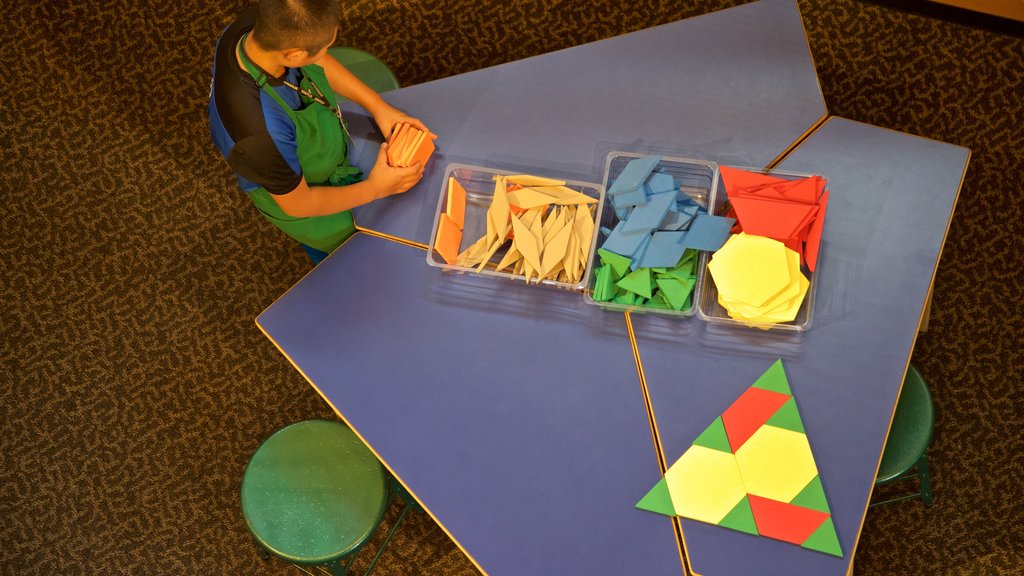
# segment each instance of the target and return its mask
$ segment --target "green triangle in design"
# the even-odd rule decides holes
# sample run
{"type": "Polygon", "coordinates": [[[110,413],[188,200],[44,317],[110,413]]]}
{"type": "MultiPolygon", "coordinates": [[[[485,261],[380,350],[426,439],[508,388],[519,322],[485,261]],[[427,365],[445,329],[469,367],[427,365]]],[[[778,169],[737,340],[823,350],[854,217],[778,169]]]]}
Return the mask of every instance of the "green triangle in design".
{"type": "Polygon", "coordinates": [[[732,452],[722,417],[718,416],[701,434],[697,439],[693,441],[693,445],[697,445],[708,448],[717,450],[728,453],[732,452]]]}
{"type": "Polygon", "coordinates": [[[666,480],[662,478],[634,507],[669,516],[675,516],[676,514],[672,504],[670,495],[666,480]]]}
{"type": "Polygon", "coordinates": [[[766,424],[800,433],[805,433],[805,431],[794,398],[791,397],[787,402],[780,407],[770,419],[766,421],[766,424]]]}
{"type": "Polygon", "coordinates": [[[745,495],[739,502],[717,525],[754,535],[758,535],[756,523],[748,498],[745,495]]]}
{"type": "Polygon", "coordinates": [[[802,547],[826,553],[842,558],[843,554],[834,525],[832,518],[827,518],[801,545],[802,547]]]}
{"type": "Polygon", "coordinates": [[[820,475],[816,475],[808,484],[789,503],[794,505],[803,507],[826,513],[831,513],[828,504],[823,488],[820,475]]]}
{"type": "Polygon", "coordinates": [[[773,391],[792,396],[792,393],[780,358],[764,373],[757,379],[752,386],[759,388],[773,391]]]}

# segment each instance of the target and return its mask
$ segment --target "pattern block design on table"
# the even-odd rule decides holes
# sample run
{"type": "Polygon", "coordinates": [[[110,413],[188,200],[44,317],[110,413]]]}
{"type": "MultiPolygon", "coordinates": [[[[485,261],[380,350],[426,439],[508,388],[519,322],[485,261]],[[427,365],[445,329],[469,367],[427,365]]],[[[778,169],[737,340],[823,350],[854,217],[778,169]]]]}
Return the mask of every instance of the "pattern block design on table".
{"type": "Polygon", "coordinates": [[[637,503],[637,507],[662,514],[680,516],[755,535],[765,536],[841,557],[843,553],[831,517],[831,513],[804,428],[781,361],[777,361],[695,440],[692,445],[667,471],[664,477],[637,503]]]}

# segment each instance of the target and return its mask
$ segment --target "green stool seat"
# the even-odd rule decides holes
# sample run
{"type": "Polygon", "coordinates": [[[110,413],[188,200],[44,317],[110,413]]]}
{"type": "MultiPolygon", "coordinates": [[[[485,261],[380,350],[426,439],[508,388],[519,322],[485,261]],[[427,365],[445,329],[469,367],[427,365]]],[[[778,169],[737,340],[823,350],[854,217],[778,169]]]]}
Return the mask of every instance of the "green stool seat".
{"type": "Polygon", "coordinates": [[[253,455],[244,473],[241,486],[242,512],[253,537],[260,548],[291,563],[302,565],[326,565],[338,573],[344,573],[339,567],[331,565],[346,557],[353,557],[378,528],[389,501],[388,479],[379,461],[351,430],[339,421],[309,420],[290,425],[276,432],[263,442],[253,455]]]}
{"type": "Polygon", "coordinates": [[[876,503],[881,504],[920,496],[927,506],[932,504],[931,484],[926,452],[932,440],[935,420],[934,409],[930,392],[925,381],[916,368],[911,364],[906,374],[876,478],[876,486],[917,476],[922,490],[918,493],[876,503]]]}
{"type": "Polygon", "coordinates": [[[392,71],[381,61],[367,52],[354,48],[335,46],[329,48],[328,52],[358,78],[378,93],[396,89],[400,87],[398,80],[392,71]]]}

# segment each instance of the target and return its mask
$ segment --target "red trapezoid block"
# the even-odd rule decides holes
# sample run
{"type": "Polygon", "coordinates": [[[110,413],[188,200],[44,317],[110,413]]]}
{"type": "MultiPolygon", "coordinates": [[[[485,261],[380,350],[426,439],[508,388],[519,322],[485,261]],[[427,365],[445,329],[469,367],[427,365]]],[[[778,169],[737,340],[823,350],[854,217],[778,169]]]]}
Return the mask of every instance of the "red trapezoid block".
{"type": "Polygon", "coordinates": [[[741,446],[784,404],[789,400],[790,395],[754,387],[750,387],[721,415],[733,453],[741,446]]]}
{"type": "Polygon", "coordinates": [[[782,502],[747,494],[759,534],[765,536],[795,544],[802,544],[830,515],[826,513],[782,502]]]}

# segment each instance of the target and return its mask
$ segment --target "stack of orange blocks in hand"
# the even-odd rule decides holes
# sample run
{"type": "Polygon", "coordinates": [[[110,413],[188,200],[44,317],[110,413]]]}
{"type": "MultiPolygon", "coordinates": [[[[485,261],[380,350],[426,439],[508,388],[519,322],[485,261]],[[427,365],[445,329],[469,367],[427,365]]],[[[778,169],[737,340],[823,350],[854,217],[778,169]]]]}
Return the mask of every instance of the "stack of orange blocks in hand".
{"type": "Polygon", "coordinates": [[[429,134],[407,123],[399,123],[393,130],[388,142],[387,156],[389,165],[396,167],[407,167],[418,163],[425,164],[435,149],[432,139],[429,134]]]}

